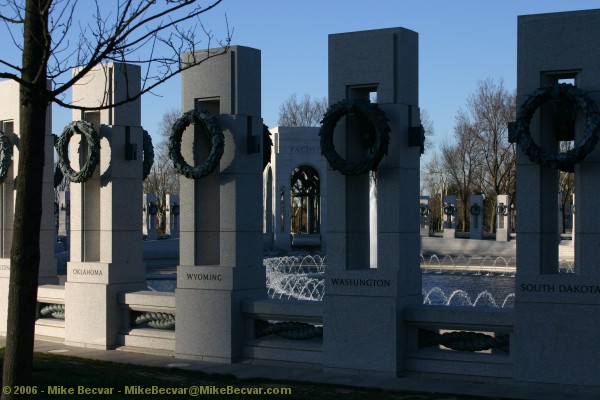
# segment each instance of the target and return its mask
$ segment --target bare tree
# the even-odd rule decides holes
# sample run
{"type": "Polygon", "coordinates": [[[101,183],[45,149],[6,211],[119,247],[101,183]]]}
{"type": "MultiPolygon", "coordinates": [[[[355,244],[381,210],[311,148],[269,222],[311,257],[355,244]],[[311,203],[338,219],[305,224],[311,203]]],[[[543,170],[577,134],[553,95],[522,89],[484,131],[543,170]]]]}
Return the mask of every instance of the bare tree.
{"type": "Polygon", "coordinates": [[[278,126],[294,127],[307,126],[319,126],[320,122],[328,107],[327,98],[317,99],[312,99],[309,94],[305,94],[302,100],[298,100],[296,93],[293,93],[279,108],[278,126]]]}
{"type": "Polygon", "coordinates": [[[431,138],[435,133],[433,121],[429,113],[426,109],[420,109],[420,122],[423,127],[425,136],[424,148],[427,149],[431,148],[432,145],[431,138]]]}
{"type": "Polygon", "coordinates": [[[457,116],[454,130],[455,144],[446,143],[441,147],[442,162],[450,178],[456,189],[456,193],[459,201],[459,207],[462,214],[462,230],[465,230],[468,219],[468,204],[470,195],[476,187],[476,183],[480,172],[482,158],[477,143],[477,134],[476,127],[470,123],[467,115],[460,110],[457,116]]]}
{"type": "MultiPolygon", "coordinates": [[[[505,89],[502,79],[497,83],[491,78],[479,82],[476,91],[467,99],[468,120],[477,131],[476,139],[482,155],[482,177],[486,195],[495,206],[496,196],[500,194],[509,194],[514,204],[516,189],[516,156],[515,145],[508,142],[508,123],[516,119],[516,92],[511,93],[505,89]]],[[[491,213],[489,226],[493,229],[495,222],[495,213],[491,213]]]]}
{"type": "MultiPolygon", "coordinates": [[[[59,192],[64,191],[68,191],[69,189],[70,181],[68,177],[64,176],[63,176],[61,181],[59,182],[57,186],[54,187],[54,195],[55,201],[58,201],[59,196],[59,192]]],[[[54,170],[56,171],[58,164],[57,160],[54,163],[54,170]]],[[[55,184],[56,185],[56,181],[55,184]]]]}
{"type": "Polygon", "coordinates": [[[427,193],[430,197],[431,212],[430,216],[432,227],[438,226],[438,231],[442,229],[443,199],[446,194],[448,189],[449,175],[446,168],[444,167],[441,159],[437,153],[434,153],[424,166],[421,177],[421,193],[427,193]]]}
{"type": "MultiPolygon", "coordinates": [[[[40,254],[39,240],[42,212],[42,183],[46,125],[44,116],[50,103],[54,102],[64,107],[86,110],[108,109],[135,100],[182,71],[228,50],[230,35],[220,45],[224,50],[195,53],[187,63],[180,63],[180,53],[187,51],[194,52],[200,43],[195,27],[184,27],[183,22],[193,19],[214,8],[221,0],[211,1],[205,8],[198,5],[195,0],[169,0],[160,3],[153,0],[113,0],[108,8],[101,0],[80,2],[76,0],[4,0],[0,5],[0,20],[7,27],[3,45],[9,45],[8,35],[22,57],[18,60],[0,58],[0,79],[12,79],[20,84],[20,154],[18,168],[20,177],[17,181],[10,274],[7,337],[3,371],[3,386],[31,385],[34,334],[40,254]],[[114,62],[136,64],[142,67],[144,79],[139,93],[126,93],[124,100],[115,103],[104,102],[93,109],[71,104],[65,98],[66,91],[74,85],[85,83],[84,76],[94,68],[105,62],[114,62]]],[[[207,42],[206,49],[211,47],[213,35],[205,30],[207,42]]],[[[14,395],[4,392],[1,399],[12,399],[14,395]]]]}
{"type": "Polygon", "coordinates": [[[159,125],[159,133],[161,140],[155,145],[155,154],[154,163],[150,173],[145,180],[143,186],[145,193],[151,193],[156,194],[158,210],[157,215],[159,221],[158,226],[164,230],[166,205],[166,194],[179,194],[179,175],[175,170],[169,157],[168,142],[172,127],[177,120],[181,115],[178,109],[173,108],[165,112],[159,125]]]}
{"type": "MultiPolygon", "coordinates": [[[[559,171],[559,186],[558,190],[561,195],[561,203],[562,233],[566,232],[565,231],[566,209],[566,205],[572,204],[572,196],[575,192],[575,178],[574,173],[559,171]]],[[[559,145],[560,152],[566,152],[574,147],[574,141],[561,141],[559,145]]]]}
{"type": "MultiPolygon", "coordinates": [[[[498,83],[489,78],[478,82],[476,91],[467,98],[466,109],[458,111],[454,132],[455,143],[446,143],[441,148],[441,160],[450,177],[450,186],[455,186],[463,219],[463,230],[468,216],[467,207],[469,195],[477,192],[484,193],[492,207],[486,207],[486,217],[490,219],[488,225],[493,231],[495,223],[495,203],[497,194],[509,194],[514,205],[516,194],[516,156],[515,145],[508,142],[508,123],[515,120],[516,108],[516,95],[506,90],[501,79],[498,83]]],[[[427,119],[422,117],[422,122],[427,132],[426,123],[427,119]]]]}

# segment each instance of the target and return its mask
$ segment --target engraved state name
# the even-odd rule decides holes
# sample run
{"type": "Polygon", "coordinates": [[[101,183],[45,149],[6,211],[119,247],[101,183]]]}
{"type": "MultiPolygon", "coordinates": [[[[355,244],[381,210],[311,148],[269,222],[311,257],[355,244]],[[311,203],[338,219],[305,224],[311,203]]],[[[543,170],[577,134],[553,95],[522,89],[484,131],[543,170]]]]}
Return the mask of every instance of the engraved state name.
{"type": "Polygon", "coordinates": [[[290,148],[290,152],[293,153],[319,153],[321,149],[319,148],[321,147],[307,146],[291,146],[290,148]]]}
{"type": "Polygon", "coordinates": [[[223,278],[222,274],[199,273],[198,273],[187,273],[186,276],[188,280],[210,281],[221,281],[224,279],[223,278]]]}
{"type": "Polygon", "coordinates": [[[524,283],[520,285],[520,291],[523,292],[546,293],[581,293],[585,294],[589,293],[596,294],[600,294],[600,286],[596,285],[587,285],[565,284],[538,284],[524,283]]]}
{"type": "Polygon", "coordinates": [[[103,274],[102,270],[98,269],[92,269],[76,268],[72,270],[72,271],[74,275],[89,276],[102,276],[103,274]]]}
{"type": "Polygon", "coordinates": [[[355,286],[378,287],[391,287],[391,280],[387,279],[374,279],[352,278],[331,278],[330,281],[333,286],[355,286]]]}

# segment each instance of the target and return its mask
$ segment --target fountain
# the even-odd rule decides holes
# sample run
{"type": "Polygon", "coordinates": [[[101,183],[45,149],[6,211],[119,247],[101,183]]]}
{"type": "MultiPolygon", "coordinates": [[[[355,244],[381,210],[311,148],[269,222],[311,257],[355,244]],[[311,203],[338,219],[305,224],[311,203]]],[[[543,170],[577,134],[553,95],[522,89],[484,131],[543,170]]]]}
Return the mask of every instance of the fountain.
{"type": "Polygon", "coordinates": [[[313,300],[322,300],[324,295],[324,279],[325,257],[313,256],[308,255],[303,257],[294,256],[270,258],[265,259],[263,263],[266,269],[266,279],[267,293],[270,298],[284,299],[313,300]]]}
{"type": "MultiPolygon", "coordinates": [[[[428,261],[420,255],[423,275],[423,304],[503,308],[512,306],[514,302],[514,266],[512,272],[507,274],[506,270],[514,260],[499,257],[495,258],[487,257],[471,268],[474,259],[463,256],[451,257],[447,255],[441,258],[433,254],[428,261]],[[462,270],[462,274],[456,273],[462,270]]],[[[325,290],[325,277],[326,259],[319,256],[307,256],[303,257],[285,257],[265,258],[265,262],[268,296],[271,298],[322,301],[325,290]]]]}
{"type": "MultiPolygon", "coordinates": [[[[421,269],[423,276],[423,304],[504,308],[512,308],[515,300],[514,283],[516,268],[516,261],[514,257],[506,258],[501,256],[469,257],[462,255],[453,256],[446,255],[442,257],[434,254],[428,257],[420,254],[421,269]]],[[[325,293],[325,272],[327,256],[315,255],[275,257],[263,259],[263,264],[265,268],[267,293],[269,298],[316,301],[322,301],[325,293]]],[[[175,291],[175,274],[148,277],[148,285],[151,290],[170,292],[175,291]]],[[[573,273],[573,261],[560,260],[559,273],[573,273]]]]}

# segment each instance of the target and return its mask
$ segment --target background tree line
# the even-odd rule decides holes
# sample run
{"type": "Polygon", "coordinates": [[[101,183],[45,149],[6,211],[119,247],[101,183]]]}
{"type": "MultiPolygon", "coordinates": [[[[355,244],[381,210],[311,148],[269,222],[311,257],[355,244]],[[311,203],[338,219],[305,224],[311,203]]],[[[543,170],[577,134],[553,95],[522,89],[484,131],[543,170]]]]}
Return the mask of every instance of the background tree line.
{"type": "MultiPolygon", "coordinates": [[[[444,195],[455,194],[457,199],[459,229],[464,231],[468,229],[470,201],[471,194],[483,194],[485,200],[484,229],[489,232],[495,232],[496,216],[496,196],[502,194],[510,195],[511,207],[515,207],[517,201],[516,184],[516,144],[508,142],[508,124],[516,120],[516,92],[507,90],[502,80],[487,79],[478,82],[475,90],[467,99],[465,107],[457,112],[452,140],[441,144],[438,152],[434,153],[422,169],[421,192],[429,195],[432,208],[432,221],[434,228],[440,229],[444,195]]],[[[566,205],[571,203],[574,186],[573,174],[560,172],[558,192],[562,194],[563,223],[565,214],[564,210],[566,205]]],[[[571,142],[561,142],[561,152],[573,145],[571,142]]]]}
{"type": "Polygon", "coordinates": [[[457,198],[459,230],[467,230],[469,217],[469,199],[471,194],[483,194],[485,199],[484,227],[489,231],[493,231],[495,227],[496,196],[500,194],[510,194],[512,206],[516,199],[516,184],[515,177],[516,156],[515,145],[508,142],[508,123],[516,119],[516,93],[508,91],[501,80],[497,82],[489,78],[478,82],[475,92],[469,95],[464,109],[460,108],[456,115],[452,140],[441,144],[438,153],[434,154],[424,166],[421,186],[423,192],[429,194],[433,203],[432,216],[439,226],[443,197],[448,194],[455,194],[457,198]]]}
{"type": "Polygon", "coordinates": [[[181,116],[181,112],[176,108],[172,108],[165,112],[159,125],[158,132],[160,140],[154,144],[154,163],[150,172],[143,183],[143,192],[156,195],[158,211],[157,214],[157,225],[158,229],[164,231],[166,222],[166,194],[172,194],[177,195],[179,192],[179,175],[174,168],[173,164],[169,157],[168,144],[171,129],[174,124],[181,116]]]}

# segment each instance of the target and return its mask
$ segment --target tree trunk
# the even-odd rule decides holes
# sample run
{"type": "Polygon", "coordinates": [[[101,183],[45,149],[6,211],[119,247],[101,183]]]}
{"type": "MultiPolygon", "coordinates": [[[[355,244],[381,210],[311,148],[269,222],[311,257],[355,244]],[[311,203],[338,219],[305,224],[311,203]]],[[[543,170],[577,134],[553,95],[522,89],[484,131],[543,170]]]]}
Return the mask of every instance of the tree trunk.
{"type": "MultiPolygon", "coordinates": [[[[38,279],[40,255],[40,230],[42,210],[42,188],[44,161],[44,144],[46,125],[46,113],[48,104],[46,80],[46,69],[48,49],[47,39],[48,4],[50,0],[27,0],[24,30],[23,66],[22,79],[30,85],[20,85],[20,131],[19,158],[14,220],[14,228],[11,251],[6,348],[3,367],[3,386],[11,388],[17,385],[31,385],[32,379],[33,347],[36,315],[38,279]]],[[[2,400],[28,397],[22,395],[18,396],[3,391],[2,400]]]]}

